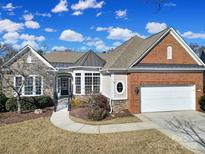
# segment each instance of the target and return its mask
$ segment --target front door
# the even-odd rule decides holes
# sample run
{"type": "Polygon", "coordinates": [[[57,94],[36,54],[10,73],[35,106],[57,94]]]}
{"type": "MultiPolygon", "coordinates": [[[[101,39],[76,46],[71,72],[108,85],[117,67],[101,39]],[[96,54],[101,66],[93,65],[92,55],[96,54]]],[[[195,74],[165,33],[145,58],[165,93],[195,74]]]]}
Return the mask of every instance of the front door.
{"type": "Polygon", "coordinates": [[[69,94],[69,81],[68,77],[61,77],[61,96],[64,96],[69,94]]]}

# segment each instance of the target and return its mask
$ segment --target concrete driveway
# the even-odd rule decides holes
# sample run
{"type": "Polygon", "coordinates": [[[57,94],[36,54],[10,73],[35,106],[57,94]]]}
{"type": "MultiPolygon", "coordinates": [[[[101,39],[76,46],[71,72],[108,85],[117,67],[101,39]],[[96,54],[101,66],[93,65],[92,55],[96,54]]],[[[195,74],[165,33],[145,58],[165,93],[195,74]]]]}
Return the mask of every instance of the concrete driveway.
{"type": "Polygon", "coordinates": [[[196,153],[205,153],[205,118],[205,114],[200,112],[194,111],[181,111],[179,112],[168,112],[148,113],[144,113],[139,115],[139,116],[143,121],[147,121],[152,122],[156,125],[156,128],[162,132],[178,142],[187,148],[195,152],[196,153]],[[203,144],[204,144],[204,147],[198,143],[199,142],[203,144]],[[200,137],[196,136],[199,135],[200,137]],[[196,133],[193,132],[196,131],[196,133]]]}

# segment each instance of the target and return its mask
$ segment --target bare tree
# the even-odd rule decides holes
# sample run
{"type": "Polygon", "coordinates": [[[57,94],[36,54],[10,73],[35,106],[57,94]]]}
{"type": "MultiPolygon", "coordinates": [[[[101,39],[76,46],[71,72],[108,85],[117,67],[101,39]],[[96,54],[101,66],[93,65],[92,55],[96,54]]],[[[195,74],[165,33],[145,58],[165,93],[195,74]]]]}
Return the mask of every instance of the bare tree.
{"type": "Polygon", "coordinates": [[[169,129],[177,133],[180,133],[188,137],[190,137],[188,138],[194,142],[198,143],[200,145],[205,149],[205,138],[201,137],[205,135],[205,130],[201,129],[203,128],[198,127],[198,125],[189,119],[190,120],[184,119],[179,119],[175,117],[175,118],[171,119],[173,120],[167,121],[168,130],[169,129]]]}
{"type": "MultiPolygon", "coordinates": [[[[44,67],[46,66],[36,57],[32,60],[34,62],[30,63],[26,62],[26,57],[23,58],[18,60],[17,60],[11,65],[5,65],[0,69],[1,77],[1,78],[3,82],[3,89],[5,89],[8,91],[13,91],[13,93],[17,100],[17,109],[18,113],[21,113],[21,105],[20,101],[22,97],[22,91],[23,87],[32,73],[32,75],[42,76],[43,78],[43,82],[45,89],[49,89],[52,85],[54,81],[53,77],[55,76],[50,74],[53,72],[51,71],[50,71],[48,67],[44,67]],[[22,77],[21,85],[17,85],[19,86],[17,88],[15,84],[14,86],[14,77],[17,76],[17,75],[22,77]]],[[[7,52],[9,50],[4,50],[4,52],[7,52]]]]}

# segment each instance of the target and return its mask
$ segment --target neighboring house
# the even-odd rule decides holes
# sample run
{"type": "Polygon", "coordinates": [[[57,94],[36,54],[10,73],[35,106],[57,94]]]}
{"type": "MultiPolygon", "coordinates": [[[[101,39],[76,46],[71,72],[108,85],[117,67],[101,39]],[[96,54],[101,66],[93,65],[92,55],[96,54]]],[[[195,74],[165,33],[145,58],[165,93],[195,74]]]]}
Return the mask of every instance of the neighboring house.
{"type": "MultiPolygon", "coordinates": [[[[199,110],[200,108],[198,103],[199,99],[203,94],[203,72],[205,68],[204,64],[173,28],[168,28],[150,37],[143,39],[136,36],[130,39],[112,51],[107,53],[95,53],[91,50],[85,53],[77,52],[54,52],[48,53],[43,57],[36,53],[31,47],[27,46],[20,51],[16,56],[3,65],[4,67],[10,68],[21,69],[31,76],[27,78],[22,90],[22,95],[29,96],[48,95],[52,96],[56,90],[58,97],[68,96],[71,92],[76,96],[82,96],[93,93],[101,93],[109,99],[114,111],[127,108],[133,113],[184,110],[199,110]]],[[[14,85],[18,87],[24,78],[18,74],[12,75],[8,73],[6,76],[12,80],[14,85]]],[[[13,94],[12,90],[5,89],[8,95],[13,94]]]]}

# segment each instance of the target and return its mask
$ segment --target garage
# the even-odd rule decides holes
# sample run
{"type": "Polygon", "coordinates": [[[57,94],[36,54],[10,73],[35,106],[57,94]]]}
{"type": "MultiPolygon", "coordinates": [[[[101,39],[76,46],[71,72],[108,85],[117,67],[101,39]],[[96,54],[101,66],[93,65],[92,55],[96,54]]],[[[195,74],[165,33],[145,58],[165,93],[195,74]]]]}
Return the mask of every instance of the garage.
{"type": "Polygon", "coordinates": [[[141,87],[141,112],[153,112],[168,111],[187,110],[195,110],[195,102],[196,102],[195,98],[196,94],[195,89],[195,85],[177,86],[172,86],[168,85],[170,86],[147,86],[141,87]]]}

